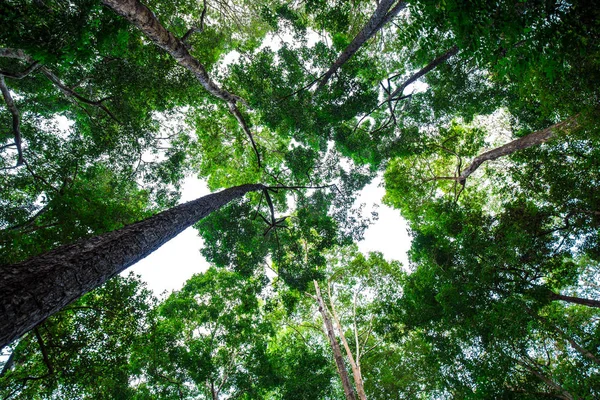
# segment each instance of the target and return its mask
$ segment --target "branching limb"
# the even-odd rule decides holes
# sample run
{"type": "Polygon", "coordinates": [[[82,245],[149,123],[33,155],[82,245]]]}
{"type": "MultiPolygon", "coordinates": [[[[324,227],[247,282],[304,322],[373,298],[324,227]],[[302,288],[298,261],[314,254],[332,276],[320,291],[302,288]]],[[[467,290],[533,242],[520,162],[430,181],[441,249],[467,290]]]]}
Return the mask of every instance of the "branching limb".
{"type": "Polygon", "coordinates": [[[248,107],[247,103],[240,97],[222,88],[213,81],[200,61],[190,54],[186,45],[183,40],[176,37],[164,27],[151,10],[138,0],[101,0],[104,4],[112,9],[118,14],[122,16],[139,29],[156,45],[163,49],[173,57],[177,63],[192,72],[201,85],[211,94],[227,103],[231,112],[236,118],[251,142],[258,159],[259,168],[261,168],[259,153],[251,133],[245,120],[237,107],[238,102],[248,107]]]}
{"type": "Polygon", "coordinates": [[[63,83],[52,71],[45,67],[41,67],[42,73],[52,82],[56,85],[65,96],[75,98],[83,103],[97,107],[101,109],[105,112],[115,121],[120,124],[120,122],[114,115],[103,103],[105,101],[110,99],[110,97],[104,98],[96,101],[88,99],[80,95],[70,88],[63,83]]]}
{"type": "Polygon", "coordinates": [[[181,41],[185,44],[187,45],[187,41],[192,34],[197,33],[202,33],[204,30],[204,20],[206,13],[207,8],[206,1],[207,0],[203,0],[203,9],[201,14],[199,27],[193,27],[191,28],[182,36],[181,41]]]}

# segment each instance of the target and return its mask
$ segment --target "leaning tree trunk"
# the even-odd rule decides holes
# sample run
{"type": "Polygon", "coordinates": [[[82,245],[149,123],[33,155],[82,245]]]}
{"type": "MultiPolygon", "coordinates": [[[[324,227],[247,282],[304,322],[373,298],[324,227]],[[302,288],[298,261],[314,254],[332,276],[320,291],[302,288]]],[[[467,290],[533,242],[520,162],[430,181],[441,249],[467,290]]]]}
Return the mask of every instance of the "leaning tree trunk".
{"type": "Polygon", "coordinates": [[[579,126],[578,118],[578,114],[542,130],[534,132],[510,142],[504,145],[481,154],[474,159],[470,165],[461,172],[460,176],[455,179],[464,186],[467,178],[477,170],[484,162],[496,160],[497,159],[527,148],[542,144],[554,137],[557,132],[565,131],[569,131],[579,126]]]}
{"type": "Polygon", "coordinates": [[[591,299],[575,297],[560,294],[552,292],[549,295],[551,300],[556,301],[563,301],[574,304],[583,305],[589,307],[600,308],[600,301],[591,299]]]}
{"type": "Polygon", "coordinates": [[[388,22],[399,14],[407,5],[405,1],[387,0],[381,0],[373,14],[366,24],[353,40],[338,57],[334,63],[322,77],[317,90],[321,90],[335,73],[360,49],[362,45],[378,33],[388,22]]]}
{"type": "Polygon", "coordinates": [[[0,348],[22,335],[71,302],[97,287],[154,251],[188,227],[233,200],[242,196],[251,191],[261,190],[265,187],[260,184],[248,184],[227,189],[175,207],[144,220],[104,234],[67,245],[20,263],[0,267],[0,348]]]}

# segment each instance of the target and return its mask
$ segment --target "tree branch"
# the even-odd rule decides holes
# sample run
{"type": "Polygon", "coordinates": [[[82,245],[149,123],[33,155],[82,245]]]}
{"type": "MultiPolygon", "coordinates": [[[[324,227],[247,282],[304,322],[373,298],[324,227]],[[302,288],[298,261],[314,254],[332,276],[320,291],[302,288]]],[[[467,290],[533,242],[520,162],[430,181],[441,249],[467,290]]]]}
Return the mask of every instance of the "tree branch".
{"type": "Polygon", "coordinates": [[[17,148],[18,156],[16,166],[21,166],[24,162],[22,147],[22,143],[20,127],[20,115],[19,111],[16,106],[8,88],[4,80],[4,76],[0,75],[0,91],[1,91],[8,109],[12,115],[12,126],[14,137],[14,143],[17,148]]]}
{"type": "Polygon", "coordinates": [[[373,14],[367,23],[358,34],[340,55],[334,63],[324,75],[319,84],[317,91],[321,90],[327,83],[331,76],[337,72],[342,66],[346,62],[359,50],[362,45],[376,34],[393,18],[398,15],[400,11],[404,9],[407,5],[404,1],[390,0],[381,0],[373,14]]]}
{"type": "Polygon", "coordinates": [[[388,97],[389,101],[396,100],[396,96],[402,96],[404,91],[408,86],[416,81],[438,66],[446,61],[450,58],[458,53],[459,48],[455,45],[450,49],[443,54],[437,57],[424,67],[410,76],[410,77],[395,89],[388,97]]]}
{"type": "Polygon", "coordinates": [[[479,168],[485,161],[492,161],[504,156],[509,155],[519,150],[521,150],[544,143],[551,139],[557,131],[569,130],[576,129],[579,125],[578,120],[579,114],[578,114],[540,131],[534,132],[477,156],[468,167],[463,170],[458,178],[459,183],[464,185],[467,178],[479,168]]]}

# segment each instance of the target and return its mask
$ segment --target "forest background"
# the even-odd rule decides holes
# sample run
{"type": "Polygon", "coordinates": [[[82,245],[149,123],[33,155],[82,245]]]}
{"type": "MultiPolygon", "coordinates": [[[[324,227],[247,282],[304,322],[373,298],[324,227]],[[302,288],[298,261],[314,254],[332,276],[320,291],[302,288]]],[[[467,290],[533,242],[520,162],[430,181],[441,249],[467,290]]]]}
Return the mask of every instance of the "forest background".
{"type": "Polygon", "coordinates": [[[252,1],[10,0],[0,3],[0,89],[2,93],[0,160],[0,312],[4,320],[0,333],[5,358],[0,373],[1,398],[244,399],[472,399],[495,398],[544,399],[594,399],[600,397],[599,163],[600,11],[593,2],[420,0],[410,1],[252,1]],[[193,223],[203,240],[202,254],[212,266],[163,299],[154,297],[137,276],[118,274],[193,223]],[[383,178],[385,204],[394,207],[409,225],[412,242],[408,265],[356,249],[374,216],[354,204],[361,190],[379,176],[383,178]],[[182,182],[190,174],[204,180],[214,194],[176,207],[182,182]]]}

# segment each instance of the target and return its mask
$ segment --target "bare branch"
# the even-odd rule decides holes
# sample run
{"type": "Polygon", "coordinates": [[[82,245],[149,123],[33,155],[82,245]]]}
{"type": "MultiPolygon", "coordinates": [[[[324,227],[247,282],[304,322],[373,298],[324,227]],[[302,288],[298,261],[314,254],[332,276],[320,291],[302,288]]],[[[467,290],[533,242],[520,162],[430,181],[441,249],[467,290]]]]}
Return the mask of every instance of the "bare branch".
{"type": "Polygon", "coordinates": [[[0,71],[0,75],[14,79],[18,79],[18,80],[22,79],[30,74],[36,70],[41,66],[38,62],[33,62],[32,64],[23,71],[22,72],[14,73],[4,71],[0,71]]]}
{"type": "Polygon", "coordinates": [[[408,86],[416,81],[438,66],[446,61],[450,58],[458,53],[459,48],[455,45],[450,49],[443,54],[437,57],[424,67],[410,76],[410,77],[394,90],[388,97],[389,100],[396,100],[396,96],[401,96],[406,88],[408,86]]]}

